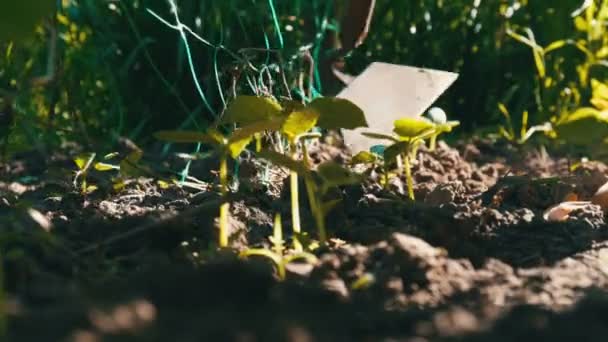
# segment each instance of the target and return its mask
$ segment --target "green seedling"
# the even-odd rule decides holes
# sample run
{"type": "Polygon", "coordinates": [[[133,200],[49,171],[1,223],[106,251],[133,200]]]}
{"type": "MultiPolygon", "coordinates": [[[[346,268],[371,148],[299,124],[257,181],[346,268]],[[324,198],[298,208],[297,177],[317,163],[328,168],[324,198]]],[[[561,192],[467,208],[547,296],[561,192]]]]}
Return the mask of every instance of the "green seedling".
{"type": "Polygon", "coordinates": [[[268,238],[272,244],[272,249],[258,248],[244,250],[240,253],[240,257],[245,258],[253,256],[258,256],[265,257],[271,260],[276,266],[279,279],[283,281],[286,277],[286,267],[292,262],[299,260],[303,260],[310,264],[313,264],[317,262],[316,256],[307,252],[297,251],[294,253],[286,253],[283,237],[282,228],[281,217],[278,212],[275,216],[273,230],[273,235],[268,238]]]}
{"type": "Polygon", "coordinates": [[[519,138],[517,135],[513,126],[511,116],[507,108],[503,103],[499,103],[498,106],[500,112],[505,118],[507,126],[499,126],[499,134],[509,141],[518,144],[522,144],[529,140],[535,133],[540,132],[550,132],[552,128],[550,123],[528,127],[528,119],[529,115],[528,111],[524,111],[522,115],[522,119],[519,138]]]}
{"type": "Polygon", "coordinates": [[[95,153],[89,153],[77,156],[74,161],[78,169],[73,180],[73,184],[75,188],[79,189],[79,191],[82,195],[86,195],[91,193],[98,189],[97,185],[92,185],[88,183],[87,178],[89,172],[94,162],[96,155],[95,153]],[[78,184],[80,181],[80,185],[78,184]]]}
{"type": "Polygon", "coordinates": [[[426,120],[410,118],[406,118],[395,121],[393,130],[397,137],[385,134],[368,132],[363,134],[368,137],[392,142],[393,143],[384,150],[384,163],[385,173],[387,172],[389,164],[395,162],[398,164],[402,161],[408,189],[408,195],[411,200],[415,200],[413,189],[413,179],[411,173],[411,162],[415,157],[418,147],[424,143],[425,139],[435,136],[441,133],[438,128],[438,125],[426,120]]]}
{"type": "MultiPolygon", "coordinates": [[[[288,142],[290,152],[288,158],[296,161],[298,148],[302,149],[305,164],[309,164],[305,140],[318,137],[320,135],[308,132],[316,126],[326,129],[351,129],[368,126],[364,114],[361,109],[348,100],[333,98],[318,98],[306,106],[296,101],[286,101],[281,104],[269,98],[262,98],[251,96],[237,96],[227,109],[223,121],[227,123],[250,124],[260,124],[281,121],[280,129],[278,130],[288,142]]],[[[299,202],[298,171],[289,167],[290,173],[291,207],[294,250],[299,251],[304,250],[299,237],[302,233],[299,202]]],[[[309,181],[305,179],[308,196],[312,207],[314,205],[314,188],[309,181]]]]}
{"type": "Polygon", "coordinates": [[[361,176],[353,173],[349,170],[334,162],[326,162],[318,166],[316,172],[310,169],[310,166],[302,161],[295,160],[289,157],[273,151],[262,151],[258,156],[269,161],[278,166],[285,167],[303,177],[307,188],[311,210],[317,226],[319,242],[324,243],[327,241],[327,233],[325,219],[328,212],[338,204],[341,200],[332,200],[324,201],[325,196],[329,190],[335,187],[360,183],[363,180],[361,176]],[[320,182],[315,181],[315,178],[319,178],[320,182]]]}
{"type": "Polygon", "coordinates": [[[213,129],[209,130],[205,133],[194,131],[160,131],[155,133],[155,137],[160,140],[176,143],[198,143],[213,146],[220,159],[219,173],[220,191],[223,201],[220,207],[219,224],[219,246],[223,248],[228,246],[228,226],[229,204],[227,198],[229,190],[228,181],[228,158],[237,158],[251,141],[255,134],[267,130],[274,130],[279,128],[281,122],[276,120],[270,120],[263,122],[256,122],[237,130],[228,137],[213,129]]]}

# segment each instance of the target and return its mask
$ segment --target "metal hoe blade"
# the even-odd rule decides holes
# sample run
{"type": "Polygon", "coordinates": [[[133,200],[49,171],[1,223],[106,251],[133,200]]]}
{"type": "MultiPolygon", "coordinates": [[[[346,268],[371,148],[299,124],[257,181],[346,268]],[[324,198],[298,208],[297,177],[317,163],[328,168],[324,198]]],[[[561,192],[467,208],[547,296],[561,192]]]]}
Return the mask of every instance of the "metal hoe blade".
{"type": "Polygon", "coordinates": [[[372,132],[392,134],[394,120],[406,117],[417,117],[423,114],[436,100],[457,78],[458,74],[449,72],[384,63],[374,62],[360,75],[355,78],[336,97],[347,99],[358,105],[364,111],[369,127],[343,131],[345,142],[354,153],[364,150],[368,151],[371,146],[382,144],[380,141],[363,136],[360,132],[372,132]]]}

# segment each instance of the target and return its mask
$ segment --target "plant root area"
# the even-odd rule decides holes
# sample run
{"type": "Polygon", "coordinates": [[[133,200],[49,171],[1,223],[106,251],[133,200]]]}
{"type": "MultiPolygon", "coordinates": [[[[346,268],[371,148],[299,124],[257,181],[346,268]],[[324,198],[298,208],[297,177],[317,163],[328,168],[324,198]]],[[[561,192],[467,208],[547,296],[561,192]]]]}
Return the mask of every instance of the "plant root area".
{"type": "MultiPolygon", "coordinates": [[[[592,161],[577,164],[560,153],[479,139],[449,146],[441,141],[434,152],[422,149],[413,165],[416,201],[407,200],[406,179],[395,174],[384,187],[380,170],[356,167],[369,175],[363,184],[340,188],[329,195],[342,200],[327,216],[330,242],[311,251],[319,260],[314,264],[290,263],[285,281],[278,280],[272,263],[262,258],[239,259],[238,252],[249,247],[270,247],[274,212],[282,214],[286,244],[290,246],[291,217],[288,173],[253,159],[241,161],[230,210],[231,249],[223,251],[216,250],[218,206],[216,160],[194,161],[190,170],[199,189],[162,184],[151,178],[130,179],[119,193],[113,190],[110,175],[92,172],[86,180],[99,188],[87,196],[80,195],[72,183],[75,166],[68,156],[43,157],[25,153],[2,165],[0,187],[0,250],[3,260],[5,323],[10,341],[184,341],[404,341],[608,341],[608,230],[602,208],[590,204],[572,212],[565,222],[546,222],[542,212],[567,198],[588,199],[608,178],[608,166],[592,161]]],[[[334,160],[345,164],[351,158],[344,148],[324,142],[309,148],[311,162],[334,160]]],[[[302,182],[300,204],[303,229],[315,240],[315,228],[302,182]]],[[[153,161],[153,156],[144,156],[152,163],[169,163],[175,170],[180,167],[176,161],[153,161]]]]}

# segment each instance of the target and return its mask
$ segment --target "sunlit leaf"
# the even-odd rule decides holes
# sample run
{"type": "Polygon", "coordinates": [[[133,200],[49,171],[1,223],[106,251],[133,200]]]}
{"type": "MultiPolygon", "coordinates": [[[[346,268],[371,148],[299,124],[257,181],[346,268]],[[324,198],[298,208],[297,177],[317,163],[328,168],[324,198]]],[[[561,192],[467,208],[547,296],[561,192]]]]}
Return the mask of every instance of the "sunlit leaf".
{"type": "Polygon", "coordinates": [[[363,111],[353,103],[345,99],[326,97],[322,97],[316,99],[310,103],[309,107],[313,108],[319,113],[318,126],[325,129],[354,129],[360,127],[368,127],[368,125],[363,111]]]}
{"type": "Polygon", "coordinates": [[[239,95],[229,104],[222,118],[222,122],[227,123],[237,123],[241,125],[247,125],[261,121],[266,121],[272,118],[280,116],[282,112],[282,107],[275,99],[268,97],[261,97],[245,95],[239,95]]]}
{"type": "Polygon", "coordinates": [[[546,54],[562,48],[567,45],[571,43],[571,41],[567,40],[558,40],[553,42],[544,48],[544,53],[546,54]]]}
{"type": "Polygon", "coordinates": [[[249,136],[243,138],[239,140],[229,142],[228,147],[231,157],[235,159],[238,157],[249,144],[253,139],[253,135],[249,135],[249,136]]]}
{"type": "Polygon", "coordinates": [[[366,151],[361,151],[354,156],[353,156],[350,162],[351,165],[364,164],[369,164],[373,163],[377,161],[377,156],[374,154],[370,152],[366,151]]]}
{"type": "Polygon", "coordinates": [[[404,118],[395,121],[394,126],[394,132],[398,135],[403,138],[413,138],[419,136],[426,131],[434,129],[436,125],[429,121],[422,119],[408,118],[404,118]]]}
{"type": "Polygon", "coordinates": [[[81,154],[75,157],[74,160],[75,163],[80,170],[84,170],[87,166],[87,164],[91,162],[95,157],[95,153],[84,153],[86,154],[81,154]]]}
{"type": "Polygon", "coordinates": [[[95,185],[88,185],[87,187],[86,185],[85,192],[87,194],[89,194],[97,190],[99,188],[95,185]]]}
{"type": "Polygon", "coordinates": [[[272,131],[280,129],[283,122],[283,119],[271,119],[273,120],[262,121],[256,122],[243,127],[238,129],[233,132],[228,140],[228,144],[240,140],[253,137],[256,133],[260,133],[268,130],[272,131]]]}
{"type": "Polygon", "coordinates": [[[591,102],[597,109],[604,110],[608,109],[608,85],[597,80],[592,78],[591,82],[592,88],[592,97],[591,102]]]}
{"type": "Polygon", "coordinates": [[[566,120],[561,121],[555,126],[555,130],[559,137],[575,145],[588,145],[600,143],[608,136],[608,112],[603,113],[594,108],[586,107],[577,110],[573,113],[567,116],[566,120]]]}
{"type": "Polygon", "coordinates": [[[291,113],[284,122],[281,131],[287,136],[289,140],[293,142],[301,135],[305,133],[314,128],[319,118],[319,114],[317,111],[310,109],[302,109],[291,113]]]}
{"type": "Polygon", "coordinates": [[[107,171],[120,169],[120,167],[116,165],[105,163],[99,162],[94,164],[94,168],[99,171],[107,171]]]}
{"type": "Polygon", "coordinates": [[[103,159],[106,160],[112,159],[120,155],[120,153],[116,152],[111,152],[113,153],[109,153],[104,156],[103,159]]]}

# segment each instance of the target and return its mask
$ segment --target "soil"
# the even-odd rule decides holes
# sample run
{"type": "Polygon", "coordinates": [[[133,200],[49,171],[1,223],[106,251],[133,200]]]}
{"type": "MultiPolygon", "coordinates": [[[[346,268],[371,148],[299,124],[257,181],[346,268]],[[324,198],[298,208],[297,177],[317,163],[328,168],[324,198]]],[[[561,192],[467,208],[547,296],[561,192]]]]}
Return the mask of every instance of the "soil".
{"type": "MultiPolygon", "coordinates": [[[[120,192],[113,191],[109,174],[91,172],[87,180],[100,188],[86,197],[78,193],[72,183],[75,168],[70,156],[24,154],[3,165],[0,186],[0,247],[4,261],[4,304],[8,313],[8,339],[12,341],[292,341],[296,342],[317,341],[607,341],[608,337],[608,231],[602,208],[591,204],[571,214],[566,222],[546,222],[542,217],[543,211],[567,198],[589,198],[599,186],[608,181],[608,165],[593,160],[576,165],[562,155],[535,148],[476,139],[450,147],[441,141],[435,151],[421,150],[414,168],[416,202],[408,201],[405,178],[395,175],[384,188],[379,170],[359,168],[370,176],[363,184],[343,187],[331,194],[343,200],[327,217],[332,241],[313,251],[319,261],[313,265],[291,264],[285,281],[278,281],[272,265],[262,258],[238,259],[237,252],[248,247],[269,247],[274,212],[282,213],[285,233],[291,230],[287,173],[249,158],[239,164],[239,190],[232,199],[230,224],[233,252],[215,251],[219,201],[214,189],[216,161],[194,161],[190,174],[198,178],[197,189],[166,185],[146,176],[129,181],[120,192]]],[[[346,163],[350,157],[343,147],[333,142],[310,147],[312,163],[330,160],[346,163]]],[[[304,228],[314,226],[304,193],[301,198],[304,228]]],[[[168,163],[146,155],[150,164],[168,163]]]]}

